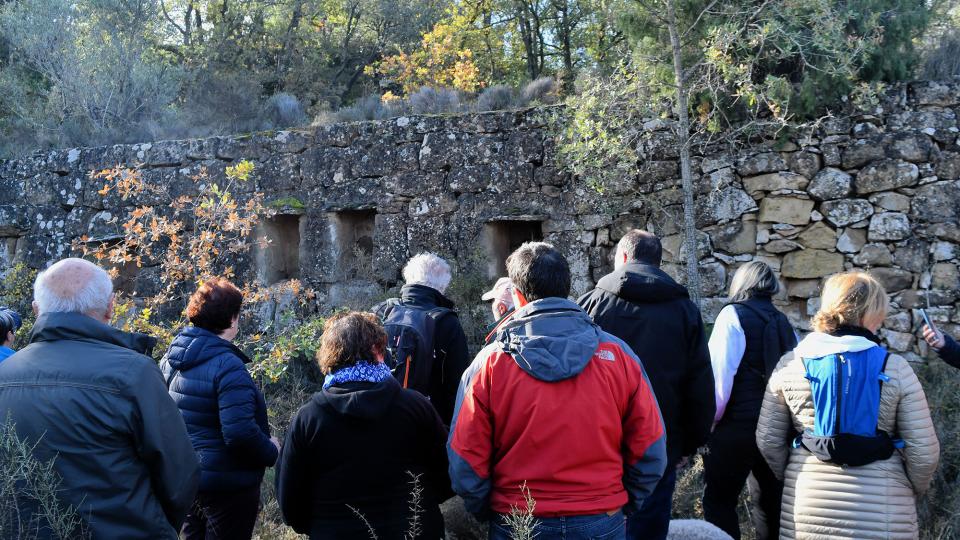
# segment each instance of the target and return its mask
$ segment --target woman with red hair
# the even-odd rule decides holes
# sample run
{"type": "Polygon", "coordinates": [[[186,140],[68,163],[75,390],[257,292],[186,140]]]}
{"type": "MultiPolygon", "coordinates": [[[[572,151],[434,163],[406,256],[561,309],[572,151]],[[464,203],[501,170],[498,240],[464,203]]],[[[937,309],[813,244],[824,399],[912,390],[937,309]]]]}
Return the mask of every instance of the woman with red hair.
{"type": "Polygon", "coordinates": [[[181,532],[184,540],[251,539],[259,507],[260,486],[265,468],[274,465],[279,451],[279,443],[270,436],[265,400],[246,369],[249,358],[232,343],[237,334],[243,296],[241,291],[225,278],[215,278],[203,283],[190,298],[186,313],[191,324],[179,333],[162,361],[161,366],[171,396],[178,405],[201,464],[201,480],[198,494],[181,532]]]}

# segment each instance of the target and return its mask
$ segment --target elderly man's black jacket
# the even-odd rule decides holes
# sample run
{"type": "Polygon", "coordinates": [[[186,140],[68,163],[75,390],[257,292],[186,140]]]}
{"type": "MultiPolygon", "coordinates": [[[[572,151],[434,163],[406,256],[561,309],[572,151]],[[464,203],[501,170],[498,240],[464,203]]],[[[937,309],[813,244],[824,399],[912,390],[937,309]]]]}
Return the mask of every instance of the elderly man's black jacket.
{"type": "Polygon", "coordinates": [[[714,379],[702,319],[698,308],[689,298],[687,290],[677,283],[658,267],[636,263],[629,263],[600,279],[595,288],[577,301],[602,329],[624,340],[640,358],[656,395],[667,431],[668,456],[672,464],[681,457],[690,455],[706,443],[715,414],[714,379]]]}
{"type": "Polygon", "coordinates": [[[153,337],[122,332],[80,313],[46,313],[37,318],[29,345],[0,364],[0,418],[12,418],[19,436],[35,446],[33,456],[44,461],[54,460],[54,469],[62,481],[58,495],[63,506],[73,506],[93,539],[174,539],[192,503],[199,479],[198,461],[178,409],[169,396],[156,362],[144,354],[154,346],[153,337]]]}

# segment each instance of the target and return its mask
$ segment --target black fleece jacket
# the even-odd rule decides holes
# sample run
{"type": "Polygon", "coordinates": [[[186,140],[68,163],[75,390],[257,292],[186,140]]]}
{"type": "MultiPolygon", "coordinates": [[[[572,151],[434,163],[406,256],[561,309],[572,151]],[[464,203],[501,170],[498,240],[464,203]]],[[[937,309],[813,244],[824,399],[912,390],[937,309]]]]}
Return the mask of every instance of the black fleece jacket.
{"type": "MultiPolygon", "coordinates": [[[[437,322],[434,337],[434,351],[436,360],[431,375],[429,387],[425,393],[430,399],[444,423],[449,426],[452,418],[461,375],[470,364],[471,360],[469,356],[466,337],[456,313],[451,313],[441,317],[437,322]]],[[[435,289],[421,285],[405,285],[401,290],[401,299],[404,304],[425,309],[441,307],[453,310],[456,304],[435,289]]]]}
{"type": "Polygon", "coordinates": [[[939,356],[948,364],[956,368],[960,368],[960,345],[951,337],[949,335],[943,334],[945,339],[945,346],[938,351],[939,356]]]}
{"type": "Polygon", "coordinates": [[[276,468],[277,498],[284,521],[300,534],[309,534],[312,539],[350,539],[371,537],[365,519],[382,540],[402,539],[410,529],[413,478],[417,477],[420,490],[420,532],[415,538],[434,539],[443,537],[443,521],[438,504],[452,495],[447,469],[446,442],[447,431],[431,404],[419,393],[401,388],[395,379],[389,378],[381,383],[353,382],[334,385],[317,393],[299,410],[288,430],[276,468]]]}
{"type": "Polygon", "coordinates": [[[687,290],[657,267],[638,263],[629,263],[600,279],[595,289],[582,296],[578,302],[602,329],[624,340],[641,360],[657,398],[666,428],[669,463],[674,463],[681,457],[690,455],[706,443],[715,414],[714,381],[703,323],[698,308],[689,298],[687,290]]]}

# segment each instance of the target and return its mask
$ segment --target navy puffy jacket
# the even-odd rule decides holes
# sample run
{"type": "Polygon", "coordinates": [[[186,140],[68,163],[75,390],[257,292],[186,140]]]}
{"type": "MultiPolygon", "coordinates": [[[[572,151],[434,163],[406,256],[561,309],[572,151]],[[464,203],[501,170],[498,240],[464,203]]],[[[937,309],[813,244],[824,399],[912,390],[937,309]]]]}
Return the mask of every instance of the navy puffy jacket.
{"type": "Polygon", "coordinates": [[[262,394],[255,385],[245,366],[249,359],[233,344],[206,330],[189,325],[175,338],[162,362],[161,367],[171,395],[181,412],[194,448],[198,455],[201,467],[200,492],[221,491],[257,486],[262,479],[265,467],[273,466],[278,456],[278,451],[271,441],[265,401],[262,394]]]}

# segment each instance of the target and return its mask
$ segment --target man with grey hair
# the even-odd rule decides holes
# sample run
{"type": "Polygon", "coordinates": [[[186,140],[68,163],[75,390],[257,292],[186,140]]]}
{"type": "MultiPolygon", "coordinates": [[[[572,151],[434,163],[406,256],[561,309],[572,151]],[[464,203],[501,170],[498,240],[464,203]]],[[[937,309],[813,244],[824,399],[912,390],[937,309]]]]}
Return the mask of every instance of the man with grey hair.
{"type": "Polygon", "coordinates": [[[625,341],[643,362],[660,406],[667,434],[668,469],[655,490],[640,510],[629,517],[627,530],[629,538],[649,540],[664,539],[668,531],[677,466],[707,442],[715,412],[714,385],[711,362],[699,309],[689,298],[687,290],[660,269],[662,250],[660,239],[644,230],[631,230],[624,235],[617,245],[614,271],[600,279],[595,288],[577,301],[602,329],[625,341]]]}
{"type": "Polygon", "coordinates": [[[432,253],[420,253],[409,260],[403,270],[404,284],[399,298],[390,299],[373,308],[380,317],[388,334],[389,361],[395,375],[404,387],[416,390],[428,397],[445,423],[450,425],[460,378],[470,361],[465,334],[455,311],[455,303],[444,294],[450,284],[452,275],[450,265],[443,259],[432,253]]]}
{"type": "Polygon", "coordinates": [[[73,507],[84,523],[79,527],[97,539],[175,539],[196,492],[199,476],[197,459],[178,409],[169,396],[158,366],[148,355],[156,341],[147,335],[122,332],[110,326],[114,305],[112,282],[105,270],[83,259],[69,258],[57,262],[36,277],[33,308],[37,316],[29,345],[0,365],[0,416],[12,418],[19,437],[33,445],[36,459],[51,461],[62,482],[58,491],[62,505],[73,507]]]}

